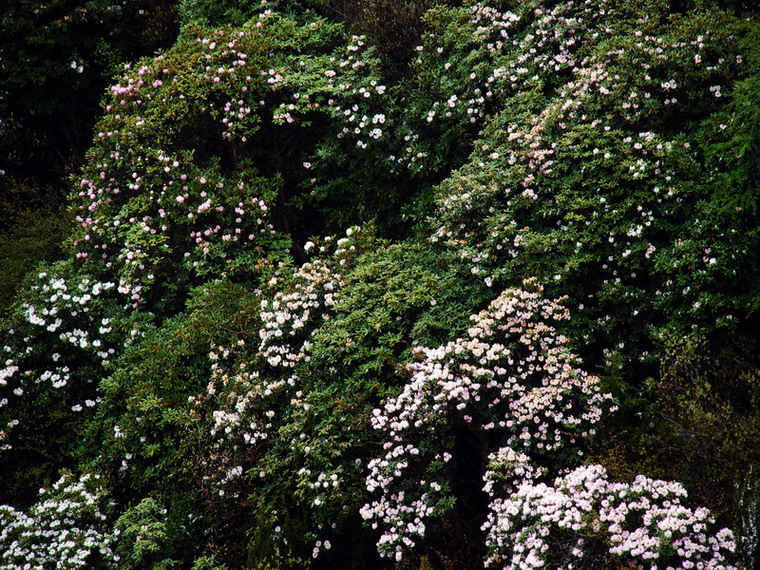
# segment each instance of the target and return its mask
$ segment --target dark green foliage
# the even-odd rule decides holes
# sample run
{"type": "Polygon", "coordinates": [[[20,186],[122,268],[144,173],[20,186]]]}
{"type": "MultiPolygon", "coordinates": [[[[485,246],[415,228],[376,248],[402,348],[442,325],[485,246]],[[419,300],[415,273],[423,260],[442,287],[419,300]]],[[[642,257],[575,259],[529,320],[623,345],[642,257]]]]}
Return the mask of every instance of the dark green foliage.
{"type": "Polygon", "coordinates": [[[28,507],[37,501],[40,486],[54,481],[58,476],[61,469],[75,469],[78,464],[77,457],[81,450],[79,438],[83,432],[79,416],[71,411],[52,406],[44,415],[40,416],[38,404],[32,406],[16,406],[15,415],[26,418],[37,418],[34,422],[22,426],[15,435],[15,444],[13,449],[5,452],[3,477],[0,481],[0,502],[4,504],[12,504],[17,507],[28,507]]]}
{"type": "MultiPolygon", "coordinates": [[[[29,185],[33,198],[51,206],[63,202],[66,177],[79,165],[90,142],[102,92],[121,62],[166,46],[176,37],[176,4],[171,0],[143,0],[125,3],[109,0],[54,0],[42,4],[26,0],[9,0],[4,3],[0,23],[0,174],[0,201],[13,201],[13,187],[19,185],[29,185]]],[[[7,208],[0,209],[0,228],[7,224],[7,208]]]]}
{"type": "Polygon", "coordinates": [[[423,16],[427,10],[439,3],[434,0],[369,0],[358,2],[351,0],[339,0],[330,2],[326,10],[328,14],[333,13],[348,21],[353,32],[367,36],[368,40],[377,50],[389,78],[396,81],[409,73],[409,65],[415,53],[414,48],[419,44],[424,27],[423,16]]]}
{"type": "Polygon", "coordinates": [[[101,383],[103,403],[88,433],[91,449],[99,449],[94,459],[107,476],[114,494],[120,502],[131,507],[116,524],[125,528],[125,537],[120,547],[134,568],[172,558],[187,563],[206,546],[204,534],[214,527],[222,536],[232,533],[223,543],[239,533],[220,512],[205,513],[204,504],[207,498],[202,486],[198,488],[197,444],[204,438],[198,416],[190,399],[204,392],[210,367],[209,350],[216,343],[225,344],[256,333],[252,324],[257,318],[257,298],[241,286],[219,281],[194,292],[184,313],[141,335],[141,339],[114,364],[112,374],[101,383]],[[130,528],[143,519],[152,521],[152,531],[139,540],[130,528]]]}
{"type": "Polygon", "coordinates": [[[753,490],[757,488],[760,453],[756,444],[760,435],[760,375],[756,355],[743,352],[739,345],[716,353],[708,349],[703,340],[688,338],[674,342],[664,354],[661,380],[656,388],[657,398],[654,409],[660,428],[649,443],[657,452],[656,465],[661,466],[663,476],[681,478],[698,500],[720,514],[745,537],[755,537],[755,541],[739,543],[745,560],[758,558],[756,518],[752,514],[758,508],[758,497],[753,490]]]}
{"type": "Polygon", "coordinates": [[[60,208],[42,208],[38,210],[24,211],[17,215],[13,225],[0,233],[0,315],[8,314],[12,299],[22,283],[23,277],[39,263],[45,261],[53,261],[62,255],[61,244],[72,227],[67,210],[60,208]]]}
{"type": "Polygon", "coordinates": [[[258,13],[262,12],[267,7],[258,0],[232,1],[218,0],[179,0],[178,11],[181,23],[185,25],[195,22],[215,26],[231,25],[238,26],[243,24],[258,13]]]}
{"type": "Polygon", "coordinates": [[[166,566],[168,561],[154,558],[152,554],[161,552],[166,546],[167,539],[166,524],[166,510],[152,498],[145,498],[121,515],[114,526],[121,532],[121,537],[119,553],[125,566],[131,568],[137,568],[149,562],[154,569],[164,562],[166,566]]]}

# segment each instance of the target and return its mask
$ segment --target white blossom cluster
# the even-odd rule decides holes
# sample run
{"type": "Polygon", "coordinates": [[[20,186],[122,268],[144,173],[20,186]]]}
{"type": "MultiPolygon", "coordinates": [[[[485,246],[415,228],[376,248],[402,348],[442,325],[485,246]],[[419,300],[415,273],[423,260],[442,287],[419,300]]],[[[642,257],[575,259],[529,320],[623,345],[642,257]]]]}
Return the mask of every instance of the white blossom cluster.
{"type": "MultiPolygon", "coordinates": [[[[471,263],[479,275],[492,272],[486,262],[492,257],[483,253],[494,249],[511,259],[520,258],[529,243],[523,235],[530,232],[530,227],[517,228],[512,213],[528,201],[551,205],[556,199],[551,189],[538,190],[547,183],[542,180],[553,172],[557,143],[548,141],[545,135],[555,127],[566,128],[563,121],[577,118],[591,98],[596,87],[609,76],[600,65],[579,70],[575,80],[564,85],[560,97],[532,119],[529,125],[511,124],[507,126],[504,144],[495,149],[483,144],[480,150],[493,168],[492,175],[468,180],[459,193],[449,193],[439,201],[439,213],[446,223],[437,230],[432,239],[456,247],[463,259],[471,263]],[[494,194],[501,194],[507,199],[505,215],[493,208],[494,194]],[[488,216],[474,215],[479,207],[488,209],[488,216]]],[[[632,179],[646,178],[653,187],[654,202],[665,205],[669,198],[681,201],[670,194],[659,195],[658,183],[666,186],[673,172],[666,172],[662,158],[673,149],[671,143],[650,132],[642,132],[636,137],[623,137],[620,142],[624,154],[616,159],[625,162],[627,174],[632,179]]],[[[642,256],[648,260],[654,251],[643,231],[651,227],[654,219],[652,210],[639,207],[633,215],[639,222],[624,232],[612,227],[606,237],[613,248],[621,251],[620,258],[624,259],[634,251],[642,250],[642,256]]],[[[595,208],[609,216],[619,216],[631,208],[626,204],[616,204],[600,193],[588,199],[595,208]]],[[[590,225],[588,220],[581,222],[570,220],[559,220],[550,243],[555,245],[565,240],[570,230],[586,231],[581,224],[590,225]]],[[[597,119],[588,124],[591,128],[611,132],[611,126],[597,119]]],[[[575,253],[582,252],[586,244],[579,242],[574,244],[575,253]]],[[[620,283],[622,276],[614,273],[611,281],[620,283]]],[[[600,154],[598,149],[593,149],[592,155],[600,154]]],[[[613,159],[609,153],[603,158],[613,159]]]]}
{"type": "Polygon", "coordinates": [[[41,489],[39,501],[26,513],[5,505],[0,507],[0,570],[42,570],[53,568],[64,570],[80,568],[115,568],[119,558],[111,549],[115,536],[102,531],[107,516],[102,512],[103,494],[98,481],[99,477],[86,474],[78,478],[68,474],[63,476],[49,489],[41,489]]]}
{"type": "MultiPolygon", "coordinates": [[[[72,366],[78,356],[85,354],[95,362],[105,365],[112,360],[121,346],[112,331],[111,319],[104,316],[103,307],[113,302],[118,288],[113,282],[102,282],[86,277],[68,280],[58,275],[57,269],[37,274],[38,284],[32,286],[30,291],[34,298],[21,305],[19,313],[22,320],[16,329],[9,329],[6,343],[0,347],[0,408],[13,409],[10,403],[19,398],[28,397],[30,391],[48,388],[61,389],[69,385],[74,375],[72,366]]],[[[11,418],[0,432],[0,449],[8,449],[10,430],[20,422],[11,418]]],[[[74,403],[72,409],[76,411],[95,406],[99,399],[86,388],[90,398],[74,403]]]]}
{"type": "Polygon", "coordinates": [[[300,57],[287,68],[262,71],[274,90],[281,87],[288,87],[292,92],[285,95],[287,99],[276,107],[273,117],[275,123],[308,123],[316,110],[329,114],[335,127],[335,138],[365,151],[374,141],[381,140],[390,129],[385,110],[391,101],[390,96],[377,71],[377,62],[364,36],[352,36],[349,45],[329,56],[318,58],[300,57]],[[313,80],[316,75],[320,81],[313,80]]]}
{"type": "MultiPolygon", "coordinates": [[[[341,285],[341,278],[324,261],[316,260],[302,266],[294,275],[294,285],[292,289],[275,293],[273,300],[262,300],[260,337],[261,341],[257,357],[274,369],[264,373],[257,370],[249,370],[250,363],[242,361],[231,375],[220,362],[216,353],[212,353],[212,382],[209,389],[216,392],[218,386],[223,392],[226,403],[224,407],[213,412],[214,424],[212,435],[223,434],[228,438],[254,445],[270,437],[276,411],[269,406],[283,392],[297,387],[299,377],[292,371],[297,362],[308,359],[309,333],[313,328],[314,322],[328,317],[327,311],[334,303],[334,294],[341,285]]],[[[301,397],[297,390],[294,394],[295,402],[301,397]]]]}
{"type": "MultiPolygon", "coordinates": [[[[732,531],[725,529],[712,531],[714,520],[706,508],[691,509],[683,504],[688,495],[680,484],[638,476],[631,484],[608,481],[605,469],[600,464],[580,467],[555,480],[553,486],[541,482],[525,480],[506,498],[494,497],[490,505],[491,512],[485,526],[489,556],[486,566],[508,570],[555,567],[559,560],[564,568],[607,567],[686,569],[734,570],[727,559],[735,547],[732,531]]],[[[498,472],[503,466],[491,465],[498,472]]]]}
{"type": "MultiPolygon", "coordinates": [[[[405,550],[414,547],[416,539],[425,535],[425,521],[441,510],[436,505],[445,498],[444,483],[437,477],[453,459],[452,454],[424,452],[435,441],[434,449],[442,449],[441,433],[454,423],[488,438],[490,432],[527,465],[527,454],[543,454],[574,443],[574,437],[590,436],[612,396],[600,392],[599,379],[578,368],[578,358],[567,348],[567,339],[557,333],[551,323],[568,318],[568,312],[557,303],[542,298],[542,287],[527,281],[524,288],[504,291],[485,311],[471,317],[472,323],[467,335],[438,348],[420,350],[421,362],[410,365],[411,379],[399,395],[374,411],[373,426],[384,433],[384,455],[370,461],[366,487],[372,492],[380,491],[380,497],[362,508],[362,516],[384,532],[378,546],[383,554],[402,558],[405,550]]],[[[525,470],[524,477],[532,473],[532,468],[525,470]]]]}
{"type": "MultiPolygon", "coordinates": [[[[213,423],[211,435],[216,441],[215,456],[210,463],[221,463],[208,478],[220,483],[218,493],[227,494],[232,481],[243,475],[240,463],[241,458],[255,452],[260,445],[276,435],[283,407],[308,410],[296,368],[299,363],[309,361],[310,337],[319,324],[330,318],[332,309],[344,284],[342,273],[358,254],[357,242],[363,232],[357,226],[346,230],[346,236],[336,240],[331,237],[320,239],[319,253],[325,256],[303,264],[289,277],[274,278],[269,285],[278,289],[270,298],[261,301],[259,343],[254,355],[244,355],[244,344],[229,348],[214,347],[212,351],[212,378],[205,397],[216,398],[219,403],[212,413],[213,423]]],[[[313,489],[322,488],[327,475],[323,474],[314,481],[313,489]]],[[[305,248],[308,252],[317,246],[309,241],[305,248]]],[[[337,480],[330,477],[330,488],[337,486],[337,480]]]]}
{"type": "MultiPolygon", "coordinates": [[[[593,38],[595,42],[607,36],[610,30],[603,35],[596,29],[610,17],[609,3],[569,2],[551,3],[540,1],[525,4],[515,12],[495,7],[489,3],[477,2],[465,9],[466,27],[460,21],[438,24],[457,27],[458,33],[449,37],[433,31],[424,35],[416,64],[437,66],[435,84],[427,86],[430,100],[426,107],[419,110],[425,122],[435,128],[456,125],[462,129],[472,128],[476,132],[480,131],[494,108],[508,103],[510,97],[540,88],[545,81],[560,81],[570,75],[580,64],[576,53],[593,38]]],[[[429,155],[417,142],[420,129],[412,129],[406,138],[410,145],[395,160],[408,163],[414,169],[425,168],[420,162],[429,155]]]]}
{"type": "Polygon", "coordinates": [[[277,292],[272,300],[263,300],[261,313],[262,327],[260,331],[260,351],[269,364],[276,367],[293,368],[297,362],[309,358],[306,354],[309,348],[309,341],[292,343],[315,316],[323,319],[327,317],[326,310],[335,303],[335,294],[342,284],[341,277],[333,271],[329,264],[321,260],[316,260],[305,264],[294,274],[295,284],[293,290],[277,292]]]}

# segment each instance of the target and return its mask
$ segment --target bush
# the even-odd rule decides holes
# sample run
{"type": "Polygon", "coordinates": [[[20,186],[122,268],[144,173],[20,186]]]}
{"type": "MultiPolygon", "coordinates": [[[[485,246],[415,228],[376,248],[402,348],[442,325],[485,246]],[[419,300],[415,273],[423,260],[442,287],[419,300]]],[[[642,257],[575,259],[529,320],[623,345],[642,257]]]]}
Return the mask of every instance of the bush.
{"type": "Polygon", "coordinates": [[[5,505],[0,506],[0,558],[3,568],[26,567],[43,568],[53,566],[63,569],[86,568],[115,568],[119,558],[111,549],[114,538],[107,527],[105,513],[108,503],[97,475],[85,474],[78,478],[69,473],[64,473],[60,479],[49,488],[39,490],[40,501],[25,514],[5,505]]]}

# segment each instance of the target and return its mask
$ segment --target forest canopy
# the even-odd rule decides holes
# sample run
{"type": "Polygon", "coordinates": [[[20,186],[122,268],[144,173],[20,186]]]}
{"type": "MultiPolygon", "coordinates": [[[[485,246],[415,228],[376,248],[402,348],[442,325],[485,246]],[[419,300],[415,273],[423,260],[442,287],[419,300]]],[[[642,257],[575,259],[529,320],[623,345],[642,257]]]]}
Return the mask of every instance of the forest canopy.
{"type": "Polygon", "coordinates": [[[601,0],[289,0],[211,1],[13,0],[0,19],[0,425],[0,568],[229,569],[760,568],[760,176],[760,14],[752,2],[601,0]]]}

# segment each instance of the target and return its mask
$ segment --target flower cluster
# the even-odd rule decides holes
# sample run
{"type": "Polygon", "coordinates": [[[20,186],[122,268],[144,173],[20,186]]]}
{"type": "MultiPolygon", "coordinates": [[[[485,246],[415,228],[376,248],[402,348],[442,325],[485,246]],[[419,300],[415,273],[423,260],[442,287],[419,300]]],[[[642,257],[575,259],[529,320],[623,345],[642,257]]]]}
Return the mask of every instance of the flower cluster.
{"type": "Polygon", "coordinates": [[[553,323],[568,318],[568,312],[557,303],[542,298],[542,287],[527,281],[523,288],[504,291],[485,311],[473,316],[468,335],[435,349],[423,349],[418,353],[422,361],[408,366],[411,379],[399,395],[374,412],[373,426],[384,433],[384,456],[370,460],[367,487],[372,492],[380,491],[380,497],[362,508],[362,516],[376,527],[382,527],[383,535],[378,545],[382,553],[401,559],[405,550],[414,546],[416,539],[425,535],[426,520],[441,513],[441,505],[452,500],[445,477],[450,477],[454,456],[447,451],[444,436],[455,426],[478,433],[486,442],[490,439],[510,448],[526,463],[527,454],[540,456],[573,444],[576,437],[591,436],[611,396],[600,391],[599,379],[578,368],[578,359],[568,349],[567,340],[554,329],[553,323]]]}
{"type": "Polygon", "coordinates": [[[140,334],[139,327],[133,329],[128,323],[129,319],[115,320],[114,315],[119,314],[123,306],[130,304],[132,290],[123,283],[117,284],[111,281],[100,281],[75,273],[67,262],[61,262],[36,275],[36,283],[31,285],[18,306],[13,319],[14,328],[3,331],[4,343],[0,346],[3,362],[0,372],[0,411],[10,416],[0,437],[3,450],[11,447],[10,439],[11,428],[20,422],[17,410],[23,407],[23,401],[28,401],[51,389],[58,392],[57,403],[69,406],[71,411],[79,412],[86,408],[94,408],[100,400],[97,390],[97,371],[101,371],[122,353],[140,334]],[[81,365],[82,361],[90,362],[90,371],[82,374],[81,365]]]}
{"type": "Polygon", "coordinates": [[[340,276],[334,273],[328,264],[320,260],[316,260],[312,263],[305,263],[294,275],[295,286],[292,291],[276,293],[271,301],[262,301],[262,310],[261,317],[263,325],[260,334],[261,340],[260,349],[270,366],[294,367],[296,363],[304,359],[309,348],[309,341],[293,342],[294,337],[300,336],[301,332],[312,319],[312,312],[319,318],[326,318],[327,314],[319,312],[327,310],[335,303],[334,294],[341,286],[340,276]]]}
{"type": "Polygon", "coordinates": [[[414,63],[418,83],[412,87],[411,105],[406,113],[404,147],[391,157],[395,162],[407,164],[412,173],[440,169],[442,155],[458,161],[457,152],[482,136],[484,128],[499,109],[512,108],[515,99],[529,92],[551,91],[570,79],[582,65],[590,49],[613,35],[619,19],[627,16],[617,3],[560,2],[556,3],[533,0],[520,3],[505,11],[491,3],[476,2],[469,6],[450,10],[433,10],[426,15],[429,32],[424,34],[414,63]]]}
{"type": "MultiPolygon", "coordinates": [[[[714,520],[706,508],[692,510],[684,505],[687,494],[680,484],[637,476],[632,483],[609,482],[605,469],[600,464],[580,467],[555,480],[553,486],[540,482],[525,480],[509,497],[492,499],[489,518],[485,526],[489,551],[487,566],[506,569],[545,568],[561,565],[566,568],[617,565],[635,568],[701,568],[719,570],[735,569],[728,561],[735,546],[732,533],[729,529],[713,530],[714,520]]],[[[501,470],[504,466],[492,463],[491,470],[501,470]]]]}
{"type": "MultiPolygon", "coordinates": [[[[232,347],[214,347],[210,355],[212,360],[212,376],[205,398],[214,398],[218,407],[212,412],[213,424],[211,435],[216,441],[210,464],[231,464],[210,469],[207,478],[220,483],[218,494],[224,495],[232,482],[244,474],[240,462],[246,457],[251,461],[250,453],[239,448],[256,451],[262,444],[275,437],[282,426],[282,416],[290,414],[290,407],[308,410],[296,365],[309,362],[310,338],[317,327],[328,319],[344,282],[341,271],[348,270],[361,249],[368,231],[353,226],[346,231],[346,236],[336,240],[329,236],[319,240],[318,257],[304,264],[291,275],[272,279],[268,285],[273,291],[271,298],[261,300],[259,343],[254,355],[247,354],[244,342],[232,347]]],[[[307,242],[306,250],[316,248],[314,242],[307,242]]],[[[320,488],[324,481],[318,478],[320,488]]],[[[332,478],[332,487],[338,484],[332,478]]]]}
{"type": "MultiPolygon", "coordinates": [[[[227,361],[232,357],[229,349],[215,347],[211,354],[212,363],[212,378],[208,390],[212,396],[220,389],[223,394],[223,407],[213,412],[214,425],[212,436],[224,434],[226,439],[255,446],[271,437],[276,414],[274,403],[286,392],[293,391],[298,385],[299,378],[292,370],[298,362],[308,359],[309,335],[315,324],[328,316],[324,311],[329,311],[334,302],[333,296],[340,286],[340,275],[334,273],[329,266],[320,260],[305,264],[294,273],[292,290],[277,292],[271,301],[262,301],[260,336],[261,340],[256,359],[264,365],[264,372],[257,369],[256,362],[250,362],[245,358],[229,373],[227,361]]],[[[225,474],[226,479],[243,474],[241,468],[225,474]]],[[[295,399],[300,398],[300,392],[295,392],[295,399]]]]}
{"type": "Polygon", "coordinates": [[[99,483],[99,477],[86,474],[78,478],[66,473],[49,488],[40,490],[39,500],[26,514],[8,506],[0,506],[0,568],[11,570],[23,569],[40,570],[53,567],[63,569],[88,568],[115,568],[119,558],[112,551],[114,536],[102,530],[106,519],[104,512],[104,495],[99,483]]]}
{"type": "Polygon", "coordinates": [[[174,154],[160,152],[126,159],[118,152],[110,152],[110,159],[98,165],[99,177],[84,178],[81,182],[83,188],[79,193],[81,234],[73,245],[78,248],[77,257],[92,265],[119,276],[122,289],[130,293],[130,306],[135,309],[155,288],[166,287],[161,275],[171,268],[181,267],[192,275],[236,270],[235,262],[240,255],[257,255],[252,261],[260,260],[259,247],[276,245],[276,233],[269,220],[269,205],[275,193],[271,183],[244,174],[232,179],[213,169],[199,169],[185,151],[174,154]]]}

